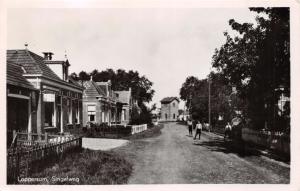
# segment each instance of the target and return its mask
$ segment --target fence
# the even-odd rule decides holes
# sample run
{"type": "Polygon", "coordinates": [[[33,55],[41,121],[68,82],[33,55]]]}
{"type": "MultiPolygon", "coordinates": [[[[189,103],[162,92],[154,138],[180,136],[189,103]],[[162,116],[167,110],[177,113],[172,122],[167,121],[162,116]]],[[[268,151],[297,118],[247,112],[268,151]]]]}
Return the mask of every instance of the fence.
{"type": "Polygon", "coordinates": [[[30,174],[34,163],[34,166],[38,166],[39,162],[41,164],[48,159],[52,157],[60,156],[67,151],[78,148],[81,148],[82,142],[82,137],[71,137],[63,139],[59,139],[56,137],[46,144],[38,145],[31,146],[30,148],[25,147],[16,147],[8,150],[7,157],[7,181],[9,184],[13,183],[17,183],[18,177],[26,177],[30,174]]]}
{"type": "Polygon", "coordinates": [[[131,129],[131,134],[134,134],[139,133],[143,131],[147,130],[147,124],[143,124],[141,125],[132,125],[131,127],[132,131],[131,129]]]}
{"type": "Polygon", "coordinates": [[[83,129],[83,133],[87,135],[89,137],[103,137],[118,138],[142,132],[146,130],[147,130],[147,124],[139,125],[127,125],[115,124],[110,126],[106,125],[95,125],[83,129]]]}
{"type": "Polygon", "coordinates": [[[242,131],[242,139],[247,142],[250,142],[263,147],[274,150],[283,154],[288,155],[290,154],[290,136],[282,133],[282,132],[259,131],[257,131],[247,128],[243,128],[242,131]]]}
{"type": "Polygon", "coordinates": [[[14,139],[12,145],[11,145],[12,147],[21,146],[32,146],[43,145],[49,143],[49,141],[52,141],[52,143],[54,139],[59,139],[57,140],[63,139],[61,140],[68,139],[69,136],[70,138],[70,135],[61,135],[45,133],[46,134],[32,133],[25,133],[13,131],[13,135],[14,139]]]}

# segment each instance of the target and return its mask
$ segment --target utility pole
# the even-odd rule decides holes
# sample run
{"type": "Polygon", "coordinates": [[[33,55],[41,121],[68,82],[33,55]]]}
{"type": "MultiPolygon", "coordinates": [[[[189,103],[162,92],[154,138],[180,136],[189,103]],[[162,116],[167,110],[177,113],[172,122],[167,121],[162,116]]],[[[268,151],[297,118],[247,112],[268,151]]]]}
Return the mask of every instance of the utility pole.
{"type": "Polygon", "coordinates": [[[190,92],[189,97],[189,104],[188,109],[189,115],[189,119],[191,119],[191,106],[192,96],[190,92]]]}
{"type": "Polygon", "coordinates": [[[209,73],[208,80],[208,95],[209,93],[208,98],[208,113],[209,127],[209,132],[211,129],[211,82],[210,75],[209,73]]]}

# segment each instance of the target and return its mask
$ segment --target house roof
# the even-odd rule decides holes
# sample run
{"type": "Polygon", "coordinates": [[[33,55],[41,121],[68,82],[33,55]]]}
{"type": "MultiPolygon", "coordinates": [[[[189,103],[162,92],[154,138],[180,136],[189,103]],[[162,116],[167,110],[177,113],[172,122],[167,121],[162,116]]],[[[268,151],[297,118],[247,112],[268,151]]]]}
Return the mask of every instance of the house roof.
{"type": "Polygon", "coordinates": [[[84,81],[83,84],[84,88],[85,86],[84,95],[88,97],[93,97],[106,96],[105,91],[104,93],[100,87],[99,89],[99,86],[93,81],[84,81]]]}
{"type": "MultiPolygon", "coordinates": [[[[38,74],[42,75],[42,76],[52,80],[57,81],[64,84],[82,89],[80,85],[78,84],[72,84],[62,80],[47,66],[45,61],[44,58],[26,49],[23,49],[19,50],[7,50],[7,61],[10,63],[14,63],[20,66],[24,69],[24,73],[22,74],[29,75],[34,75],[38,74]]],[[[62,61],[58,61],[56,62],[60,62],[62,61]]]]}
{"type": "Polygon", "coordinates": [[[7,50],[7,60],[15,63],[22,66],[25,70],[27,75],[28,74],[40,74],[46,77],[53,79],[61,80],[44,62],[44,58],[28,50],[24,49],[22,50],[7,50]]]}
{"type": "Polygon", "coordinates": [[[7,84],[8,84],[25,88],[33,90],[36,90],[32,84],[28,81],[27,80],[23,75],[24,71],[23,71],[22,67],[16,64],[11,62],[7,62],[7,67],[6,76],[7,84]]]}
{"type": "Polygon", "coordinates": [[[113,91],[119,95],[117,99],[118,99],[119,102],[124,103],[129,105],[130,103],[131,93],[130,89],[129,91],[113,91]]]}
{"type": "Polygon", "coordinates": [[[177,100],[179,103],[179,99],[176,97],[166,97],[162,99],[161,102],[161,103],[165,104],[170,103],[174,100],[177,100]]]}
{"type": "Polygon", "coordinates": [[[82,87],[81,82],[77,81],[70,76],[68,76],[68,79],[69,83],[82,87]]]}
{"type": "Polygon", "coordinates": [[[110,81],[106,81],[108,82],[95,82],[99,89],[100,87],[101,91],[105,93],[106,96],[107,94],[107,88],[106,88],[109,84],[110,86],[110,81]]]}

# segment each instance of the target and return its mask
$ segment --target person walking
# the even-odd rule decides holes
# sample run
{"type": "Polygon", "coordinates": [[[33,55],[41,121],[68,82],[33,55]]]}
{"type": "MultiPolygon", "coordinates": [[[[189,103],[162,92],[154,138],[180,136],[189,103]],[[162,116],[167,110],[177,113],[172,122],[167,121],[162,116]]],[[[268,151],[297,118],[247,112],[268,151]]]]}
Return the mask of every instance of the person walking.
{"type": "Polygon", "coordinates": [[[225,127],[224,139],[226,139],[226,137],[230,138],[231,137],[231,133],[232,127],[228,121],[227,124],[225,127]]]}
{"type": "Polygon", "coordinates": [[[202,129],[202,123],[201,125],[200,121],[197,121],[196,128],[196,132],[194,137],[194,141],[196,138],[198,134],[199,136],[199,140],[200,140],[202,129]]]}
{"type": "Polygon", "coordinates": [[[189,136],[192,136],[193,123],[191,119],[188,119],[187,123],[189,132],[189,136]]]}

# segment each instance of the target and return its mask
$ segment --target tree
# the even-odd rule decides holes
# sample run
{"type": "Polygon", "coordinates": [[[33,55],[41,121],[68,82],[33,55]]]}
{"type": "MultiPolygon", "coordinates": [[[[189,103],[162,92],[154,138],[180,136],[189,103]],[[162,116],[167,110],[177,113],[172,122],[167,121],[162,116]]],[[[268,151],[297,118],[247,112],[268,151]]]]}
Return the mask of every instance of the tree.
{"type": "MultiPolygon", "coordinates": [[[[152,88],[153,83],[145,76],[141,76],[137,71],[129,70],[128,72],[122,69],[115,71],[112,69],[107,69],[103,71],[99,71],[95,69],[91,72],[89,74],[83,71],[79,73],[79,77],[76,79],[82,82],[85,80],[90,80],[91,77],[95,82],[106,81],[111,80],[113,90],[118,91],[128,90],[130,87],[132,91],[132,98],[137,101],[138,105],[133,107],[131,119],[132,119],[132,123],[138,124],[142,122],[147,122],[147,123],[151,122],[151,109],[147,108],[145,104],[146,102],[150,102],[155,92],[152,88]]],[[[73,76],[77,76],[76,73],[72,73],[73,76]]]]}
{"type": "Polygon", "coordinates": [[[90,79],[90,75],[84,71],[81,71],[78,75],[78,76],[77,80],[80,81],[81,81],[81,85],[83,85],[83,81],[91,80],[90,79]]]}
{"type": "Polygon", "coordinates": [[[207,121],[208,117],[208,92],[207,79],[200,80],[196,77],[192,76],[188,76],[190,77],[187,77],[180,90],[180,97],[181,99],[186,101],[186,105],[189,110],[190,114],[194,120],[195,119],[205,121],[207,121]]]}
{"type": "Polygon", "coordinates": [[[256,26],[249,23],[245,23],[241,24],[232,19],[228,22],[234,31],[240,32],[238,36],[232,37],[228,33],[224,33],[226,39],[226,43],[216,50],[213,59],[213,65],[224,78],[227,84],[237,87],[239,98],[245,101],[247,107],[244,110],[244,114],[253,121],[253,128],[264,128],[266,120],[270,128],[279,129],[276,125],[276,103],[281,93],[276,92],[277,87],[283,87],[283,93],[288,96],[290,95],[290,57],[289,46],[290,42],[289,35],[289,8],[251,8],[250,10],[258,13],[256,26]]]}
{"type": "Polygon", "coordinates": [[[82,81],[85,81],[90,80],[90,75],[84,71],[81,71],[78,76],[78,79],[82,81]]]}
{"type": "Polygon", "coordinates": [[[78,81],[79,78],[78,75],[74,72],[70,74],[70,77],[75,80],[78,81]]]}
{"type": "Polygon", "coordinates": [[[111,80],[112,85],[112,89],[117,91],[128,90],[130,87],[132,90],[132,95],[133,99],[138,101],[139,106],[141,106],[144,102],[148,102],[151,101],[154,94],[154,90],[152,88],[153,83],[148,79],[144,76],[140,76],[138,72],[130,70],[127,72],[122,69],[117,69],[119,70],[115,71],[112,69],[109,69],[99,72],[95,69],[91,74],[92,76],[94,81],[106,81],[111,80]]]}
{"type": "Polygon", "coordinates": [[[210,95],[211,101],[210,105],[211,109],[211,122],[214,127],[218,122],[220,117],[222,117],[223,121],[229,121],[237,115],[236,112],[244,108],[244,102],[236,96],[232,91],[232,87],[226,83],[224,76],[220,73],[211,72],[206,79],[198,80],[198,78],[191,76],[187,77],[180,90],[181,99],[187,100],[187,106],[190,110],[190,113],[194,119],[200,120],[208,123],[208,98],[209,94],[208,89],[208,77],[210,80],[211,91],[210,95]]]}
{"type": "Polygon", "coordinates": [[[200,84],[199,84],[200,82],[198,78],[193,76],[188,76],[190,77],[187,77],[185,82],[183,83],[181,88],[180,91],[180,98],[185,101],[186,101],[186,105],[189,109],[191,102],[192,98],[195,96],[196,90],[200,84]]]}

